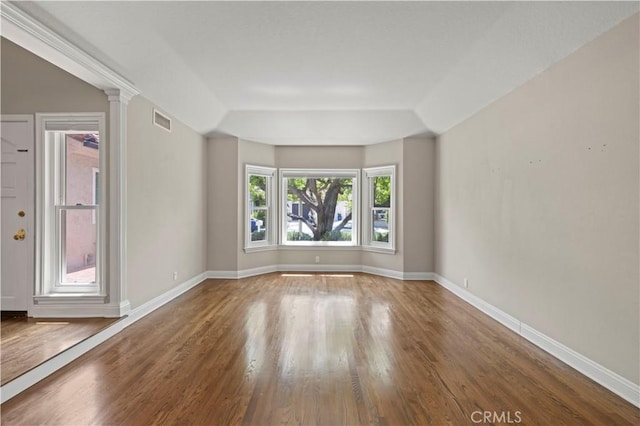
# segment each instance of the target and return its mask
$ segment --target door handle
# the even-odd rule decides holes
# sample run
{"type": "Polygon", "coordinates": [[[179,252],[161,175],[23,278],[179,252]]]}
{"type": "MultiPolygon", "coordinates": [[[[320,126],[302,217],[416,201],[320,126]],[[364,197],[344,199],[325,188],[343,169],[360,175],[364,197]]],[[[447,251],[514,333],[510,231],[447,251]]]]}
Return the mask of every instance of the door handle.
{"type": "Polygon", "coordinates": [[[20,228],[14,236],[13,235],[14,240],[19,241],[24,240],[26,235],[26,233],[25,229],[21,228],[20,228]]]}

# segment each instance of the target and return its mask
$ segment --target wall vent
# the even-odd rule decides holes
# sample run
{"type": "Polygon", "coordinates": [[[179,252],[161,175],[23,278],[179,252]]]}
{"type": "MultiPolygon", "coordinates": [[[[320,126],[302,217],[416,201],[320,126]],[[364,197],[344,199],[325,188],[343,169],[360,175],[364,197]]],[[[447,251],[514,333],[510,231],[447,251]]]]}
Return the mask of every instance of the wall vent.
{"type": "Polygon", "coordinates": [[[164,129],[165,130],[171,132],[171,119],[167,116],[155,109],[153,111],[153,124],[164,129]]]}

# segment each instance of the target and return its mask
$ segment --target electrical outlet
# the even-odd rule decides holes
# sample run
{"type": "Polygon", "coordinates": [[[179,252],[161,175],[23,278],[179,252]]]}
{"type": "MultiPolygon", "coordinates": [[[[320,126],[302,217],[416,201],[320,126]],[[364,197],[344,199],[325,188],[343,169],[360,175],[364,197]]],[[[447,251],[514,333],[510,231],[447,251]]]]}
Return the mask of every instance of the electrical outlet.
{"type": "Polygon", "coordinates": [[[468,288],[469,286],[469,280],[466,278],[464,278],[464,284],[465,288],[468,288]]]}
{"type": "Polygon", "coordinates": [[[318,264],[320,263],[320,256],[315,256],[315,263],[318,264]]]}
{"type": "Polygon", "coordinates": [[[177,281],[178,277],[178,272],[175,272],[174,270],[173,275],[173,280],[176,281],[177,281]]]}

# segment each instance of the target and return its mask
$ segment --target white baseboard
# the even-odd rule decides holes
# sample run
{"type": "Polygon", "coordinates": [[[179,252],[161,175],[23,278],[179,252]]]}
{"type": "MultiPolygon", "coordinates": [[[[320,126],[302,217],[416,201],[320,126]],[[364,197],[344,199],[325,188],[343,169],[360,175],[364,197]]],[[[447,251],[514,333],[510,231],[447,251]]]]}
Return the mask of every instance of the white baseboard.
{"type": "Polygon", "coordinates": [[[438,274],[433,274],[433,280],[462,299],[539,347],[563,362],[636,406],[640,407],[640,386],[634,383],[568,347],[558,342],[483,300],[462,287],[457,285],[438,274]]]}
{"type": "MultiPolygon", "coordinates": [[[[3,403],[35,384],[89,351],[135,322],[204,281],[207,277],[207,273],[201,273],[138,307],[130,311],[128,315],[92,336],[71,347],[22,375],[0,387],[0,403],[3,403]]],[[[121,306],[113,307],[122,310],[129,310],[130,306],[127,302],[121,306]]],[[[60,312],[58,317],[70,317],[67,312],[60,312]]]]}
{"type": "Polygon", "coordinates": [[[120,318],[129,313],[130,309],[129,300],[117,305],[67,303],[45,304],[34,304],[29,311],[29,316],[36,318],[89,318],[93,317],[120,318]]]}
{"type": "Polygon", "coordinates": [[[314,264],[281,264],[277,266],[277,271],[284,272],[362,272],[362,265],[348,265],[314,264]]]}
{"type": "Polygon", "coordinates": [[[0,403],[4,403],[28,388],[45,378],[105,341],[126,327],[125,322],[128,317],[125,317],[103,330],[83,341],[71,347],[41,364],[0,387],[0,403]]]}
{"type": "Polygon", "coordinates": [[[521,335],[544,350],[583,374],[636,406],[640,407],[640,386],[634,383],[612,371],[564,345],[554,340],[524,323],[521,324],[522,330],[521,335]]]}
{"type": "Polygon", "coordinates": [[[207,279],[207,273],[204,272],[188,280],[160,295],[138,307],[132,310],[127,318],[125,327],[131,324],[181,295],[202,282],[207,279]]]}
{"type": "Polygon", "coordinates": [[[277,265],[268,265],[268,266],[253,268],[244,270],[232,271],[207,271],[207,278],[212,279],[237,279],[249,277],[273,272],[277,272],[277,265]]]}
{"type": "Polygon", "coordinates": [[[361,270],[362,272],[380,276],[401,280],[403,279],[403,272],[392,270],[381,268],[373,267],[365,265],[361,265],[361,270]]]}
{"type": "Polygon", "coordinates": [[[207,277],[213,279],[237,279],[275,272],[362,272],[402,280],[433,280],[433,273],[429,272],[404,272],[362,265],[310,264],[281,264],[236,271],[207,271],[207,277]]]}
{"type": "Polygon", "coordinates": [[[433,274],[436,282],[465,301],[491,317],[516,333],[521,334],[520,321],[483,300],[462,287],[457,285],[445,278],[437,274],[433,274]]]}
{"type": "Polygon", "coordinates": [[[432,281],[434,280],[434,273],[430,272],[405,272],[404,271],[402,280],[410,280],[423,281],[427,280],[432,281]]]}

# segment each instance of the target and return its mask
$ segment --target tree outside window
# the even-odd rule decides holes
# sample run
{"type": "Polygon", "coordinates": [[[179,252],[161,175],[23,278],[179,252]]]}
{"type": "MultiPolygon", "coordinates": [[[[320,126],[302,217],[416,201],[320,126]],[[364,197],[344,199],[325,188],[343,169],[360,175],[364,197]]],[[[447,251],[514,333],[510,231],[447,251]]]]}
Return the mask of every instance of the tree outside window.
{"type": "Polygon", "coordinates": [[[283,198],[287,201],[282,210],[286,216],[283,219],[283,243],[298,242],[307,242],[307,244],[356,245],[358,240],[357,229],[357,218],[354,211],[354,200],[356,196],[357,171],[343,170],[334,171],[326,170],[307,171],[307,176],[304,171],[297,175],[296,170],[284,170],[283,175],[283,198]]]}

